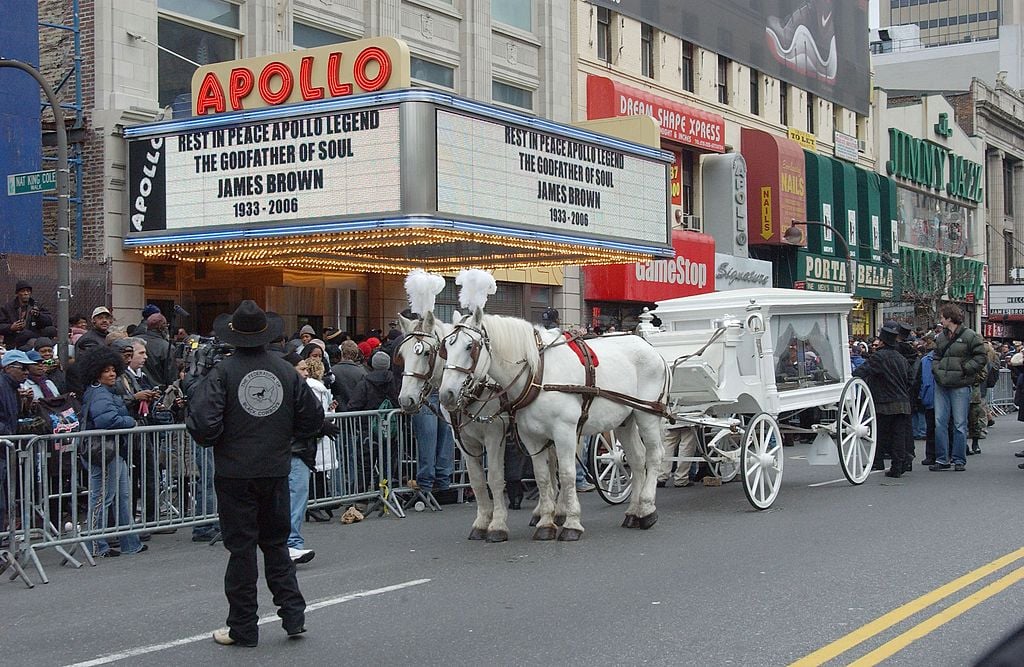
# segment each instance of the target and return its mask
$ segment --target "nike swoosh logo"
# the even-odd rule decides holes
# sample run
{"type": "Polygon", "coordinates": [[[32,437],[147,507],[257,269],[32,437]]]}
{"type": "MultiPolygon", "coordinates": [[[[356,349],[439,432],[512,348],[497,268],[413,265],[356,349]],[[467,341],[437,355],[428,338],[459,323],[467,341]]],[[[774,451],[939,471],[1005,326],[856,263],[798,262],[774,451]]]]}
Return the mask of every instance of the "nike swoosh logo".
{"type": "Polygon", "coordinates": [[[826,27],[826,25],[829,21],[831,19],[832,13],[833,12],[829,12],[829,13],[821,17],[821,23],[822,27],[826,27]]]}

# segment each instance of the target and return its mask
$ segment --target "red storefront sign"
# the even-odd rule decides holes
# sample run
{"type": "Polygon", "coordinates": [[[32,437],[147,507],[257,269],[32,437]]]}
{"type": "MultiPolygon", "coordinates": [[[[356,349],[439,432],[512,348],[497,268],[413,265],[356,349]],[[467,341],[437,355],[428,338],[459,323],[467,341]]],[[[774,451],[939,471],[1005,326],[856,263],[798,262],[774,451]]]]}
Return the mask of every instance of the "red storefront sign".
{"type": "Polygon", "coordinates": [[[584,299],[596,301],[622,301],[649,302],[713,292],[715,288],[714,274],[715,258],[715,245],[712,237],[692,231],[675,230],[672,234],[676,256],[672,259],[659,259],[628,264],[583,267],[585,283],[584,299]]]}
{"type": "Polygon", "coordinates": [[[794,141],[758,130],[741,128],[741,153],[745,158],[747,166],[748,235],[750,244],[783,244],[782,236],[793,220],[806,221],[806,193],[805,160],[802,147],[794,141]]]}
{"type": "Polygon", "coordinates": [[[645,91],[618,83],[606,77],[587,75],[587,116],[589,120],[636,115],[647,115],[652,117],[660,124],[661,136],[665,139],[713,152],[725,153],[725,118],[716,114],[703,111],[653,95],[645,91]]]}

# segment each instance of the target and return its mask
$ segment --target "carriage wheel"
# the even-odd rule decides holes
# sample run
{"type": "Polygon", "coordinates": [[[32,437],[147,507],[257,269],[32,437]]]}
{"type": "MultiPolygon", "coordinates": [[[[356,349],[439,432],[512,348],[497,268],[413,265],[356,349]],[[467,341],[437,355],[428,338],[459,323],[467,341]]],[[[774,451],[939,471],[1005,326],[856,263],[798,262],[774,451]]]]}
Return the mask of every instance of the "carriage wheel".
{"type": "Polygon", "coordinates": [[[744,491],[748,500],[756,509],[763,510],[769,508],[775,499],[780,489],[784,462],[782,438],[776,419],[767,413],[760,413],[751,420],[743,434],[740,465],[744,491]]]}
{"type": "Polygon", "coordinates": [[[877,442],[876,415],[872,396],[866,383],[861,378],[853,378],[847,383],[840,397],[836,427],[837,441],[842,471],[850,483],[858,485],[864,482],[870,473],[877,442]]]}
{"type": "MultiPolygon", "coordinates": [[[[714,436],[707,440],[706,451],[709,457],[728,453],[737,452],[740,448],[740,440],[743,435],[743,431],[733,432],[727,428],[718,428],[704,427],[705,439],[711,431],[715,430],[714,436]]],[[[732,481],[740,470],[739,462],[726,459],[722,459],[707,462],[713,475],[719,479],[723,484],[732,481]]],[[[728,418],[739,419],[741,427],[744,427],[744,415],[730,414],[728,418]]]]}
{"type": "Polygon", "coordinates": [[[627,500],[631,494],[632,478],[631,469],[620,444],[612,433],[599,433],[594,437],[589,450],[589,464],[592,480],[600,497],[606,502],[613,505],[621,504],[627,500]]]}

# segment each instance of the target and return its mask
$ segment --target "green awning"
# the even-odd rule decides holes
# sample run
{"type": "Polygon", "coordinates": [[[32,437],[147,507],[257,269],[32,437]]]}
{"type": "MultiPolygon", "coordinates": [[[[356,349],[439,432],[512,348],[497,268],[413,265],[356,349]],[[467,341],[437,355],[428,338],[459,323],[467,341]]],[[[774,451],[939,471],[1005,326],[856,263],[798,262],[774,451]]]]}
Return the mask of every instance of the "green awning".
{"type": "Polygon", "coordinates": [[[878,175],[861,169],[855,169],[856,176],[858,211],[858,236],[859,240],[858,259],[876,262],[881,262],[881,208],[878,175]]]}
{"type": "MultiPolygon", "coordinates": [[[[820,221],[834,226],[842,232],[843,227],[837,224],[833,177],[833,168],[830,158],[805,150],[807,221],[820,221]]],[[[809,252],[827,255],[836,255],[839,251],[832,231],[820,225],[807,225],[808,244],[807,248],[809,252]]]]}

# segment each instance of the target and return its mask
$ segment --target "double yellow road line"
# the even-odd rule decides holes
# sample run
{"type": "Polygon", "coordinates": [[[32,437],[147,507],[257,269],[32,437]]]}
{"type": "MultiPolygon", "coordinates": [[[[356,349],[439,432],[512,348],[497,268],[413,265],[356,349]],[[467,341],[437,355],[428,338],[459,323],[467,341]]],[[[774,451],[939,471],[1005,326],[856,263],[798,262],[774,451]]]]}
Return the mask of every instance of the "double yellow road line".
{"type": "MultiPolygon", "coordinates": [[[[934,604],[996,572],[1024,558],[1024,547],[991,562],[901,606],[820,649],[792,663],[789,667],[809,667],[813,665],[822,665],[934,604]]],[[[1016,583],[1024,578],[1024,564],[1014,570],[902,633],[849,665],[861,667],[878,664],[939,627],[1016,583]]]]}

